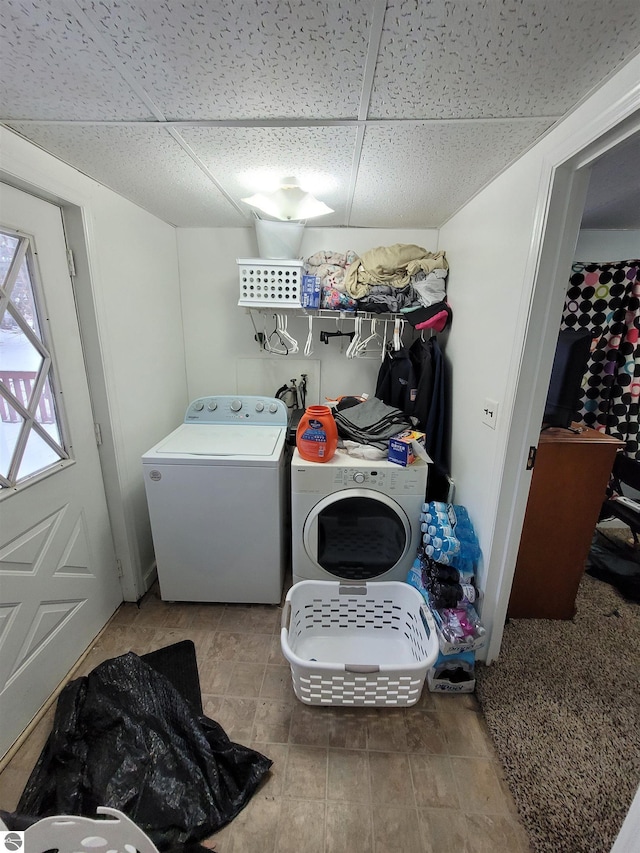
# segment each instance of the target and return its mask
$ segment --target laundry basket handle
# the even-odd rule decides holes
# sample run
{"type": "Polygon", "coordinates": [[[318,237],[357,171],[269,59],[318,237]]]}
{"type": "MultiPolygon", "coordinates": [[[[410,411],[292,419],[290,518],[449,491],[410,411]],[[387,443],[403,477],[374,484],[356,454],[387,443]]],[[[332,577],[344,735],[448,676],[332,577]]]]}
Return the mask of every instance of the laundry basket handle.
{"type": "Polygon", "coordinates": [[[359,583],[355,583],[351,584],[347,583],[340,583],[338,591],[340,595],[366,595],[368,591],[367,584],[363,585],[359,583]]]}
{"type": "Polygon", "coordinates": [[[285,629],[289,630],[290,625],[291,607],[291,603],[289,600],[285,600],[285,602],[281,617],[281,629],[285,629]]]}
{"type": "Polygon", "coordinates": [[[372,673],[381,671],[379,665],[346,664],[345,664],[344,668],[346,672],[363,673],[372,673]]]}

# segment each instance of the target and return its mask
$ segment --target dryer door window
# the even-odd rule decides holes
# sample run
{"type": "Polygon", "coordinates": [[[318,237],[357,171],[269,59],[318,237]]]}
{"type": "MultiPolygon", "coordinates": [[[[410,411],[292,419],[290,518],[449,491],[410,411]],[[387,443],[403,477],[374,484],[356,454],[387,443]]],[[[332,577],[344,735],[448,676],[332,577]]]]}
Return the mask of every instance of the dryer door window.
{"type": "Polygon", "coordinates": [[[337,578],[353,580],[363,580],[376,578],[393,568],[405,555],[410,545],[410,528],[404,512],[397,504],[384,495],[364,490],[352,490],[331,496],[318,504],[307,522],[305,537],[308,555],[322,568],[337,578]]]}

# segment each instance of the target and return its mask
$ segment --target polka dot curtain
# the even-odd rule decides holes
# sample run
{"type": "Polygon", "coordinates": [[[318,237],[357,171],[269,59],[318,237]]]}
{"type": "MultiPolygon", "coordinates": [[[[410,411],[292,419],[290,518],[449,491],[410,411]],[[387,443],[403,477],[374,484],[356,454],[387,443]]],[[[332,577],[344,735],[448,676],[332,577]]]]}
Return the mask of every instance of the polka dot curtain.
{"type": "Polygon", "coordinates": [[[561,328],[588,328],[593,332],[594,343],[587,371],[583,380],[578,420],[597,430],[618,437],[626,442],[626,452],[633,458],[640,460],[640,453],[638,429],[640,398],[640,260],[628,260],[611,263],[590,263],[576,262],[573,266],[562,321],[561,328]]]}

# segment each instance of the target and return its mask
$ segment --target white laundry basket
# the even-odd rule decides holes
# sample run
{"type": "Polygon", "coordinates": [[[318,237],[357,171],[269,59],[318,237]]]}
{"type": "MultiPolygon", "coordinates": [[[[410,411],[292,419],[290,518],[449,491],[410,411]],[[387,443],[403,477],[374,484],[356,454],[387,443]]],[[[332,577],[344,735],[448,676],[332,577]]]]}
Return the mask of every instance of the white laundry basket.
{"type": "Polygon", "coordinates": [[[337,581],[300,581],[288,591],[282,616],[281,648],[290,664],[295,695],[304,703],[315,705],[335,705],[408,706],[416,703],[421,695],[427,672],[435,663],[439,648],[433,618],[421,594],[414,587],[402,582],[377,582],[358,584],[347,584],[337,581]]]}

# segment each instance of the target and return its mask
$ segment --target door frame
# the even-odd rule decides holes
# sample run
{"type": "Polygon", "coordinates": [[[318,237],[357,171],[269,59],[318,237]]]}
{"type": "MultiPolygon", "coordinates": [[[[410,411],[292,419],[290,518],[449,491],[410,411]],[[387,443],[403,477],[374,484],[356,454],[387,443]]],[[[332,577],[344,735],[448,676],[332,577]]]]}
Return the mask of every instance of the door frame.
{"type": "Polygon", "coordinates": [[[640,130],[640,84],[595,117],[591,122],[553,148],[543,159],[525,280],[534,282],[530,300],[521,307],[517,326],[524,329],[520,358],[511,368],[510,383],[515,389],[500,477],[500,485],[492,547],[492,568],[484,594],[484,606],[489,608],[493,624],[486,659],[487,665],[497,658],[500,650],[532,473],[526,470],[529,448],[538,444],[540,421],[548,387],[570,269],[573,260],[586,198],[591,166],[597,158],[640,130]]]}
{"type": "Polygon", "coordinates": [[[138,601],[150,587],[153,579],[145,576],[136,545],[136,535],[134,527],[135,515],[120,483],[118,459],[114,434],[115,424],[109,404],[108,387],[98,321],[96,302],[98,295],[92,284],[95,279],[90,258],[94,256],[91,224],[84,207],[62,203],[61,207],[67,244],[73,248],[75,272],[73,285],[89,387],[96,423],[100,424],[101,443],[98,449],[117,559],[119,564],[124,601],[138,601]]]}
{"type": "Polygon", "coordinates": [[[64,197],[44,188],[45,176],[28,181],[16,174],[0,169],[0,181],[33,196],[58,206],[61,210],[67,247],[72,247],[75,273],[71,278],[94,421],[100,425],[102,442],[98,448],[98,452],[116,556],[121,574],[120,581],[125,601],[138,601],[151,585],[153,579],[145,575],[135,546],[134,513],[130,510],[120,483],[119,465],[114,436],[115,423],[110,410],[107,381],[98,322],[96,277],[91,258],[95,257],[95,243],[87,201],[72,191],[64,191],[64,197]]]}

